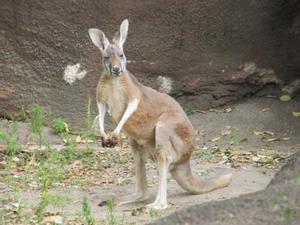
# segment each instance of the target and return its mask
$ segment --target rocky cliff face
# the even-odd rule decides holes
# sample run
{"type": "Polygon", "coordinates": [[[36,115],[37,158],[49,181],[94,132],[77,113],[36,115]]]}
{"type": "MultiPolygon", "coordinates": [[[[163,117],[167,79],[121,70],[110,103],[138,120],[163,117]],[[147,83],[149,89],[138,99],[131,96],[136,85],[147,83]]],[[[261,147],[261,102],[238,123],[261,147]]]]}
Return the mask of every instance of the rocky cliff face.
{"type": "Polygon", "coordinates": [[[88,28],[96,27],[104,31],[111,37],[117,30],[121,21],[125,18],[130,20],[129,34],[125,49],[129,62],[128,69],[144,84],[156,87],[157,76],[169,77],[172,81],[172,95],[185,105],[202,109],[221,105],[255,93],[270,83],[280,83],[279,79],[285,82],[299,76],[300,68],[300,17],[299,0],[270,0],[236,1],[232,0],[186,1],[163,0],[153,1],[142,0],[106,1],[101,0],[43,1],[34,0],[30,1],[4,0],[0,7],[0,116],[11,117],[17,113],[22,105],[38,103],[55,114],[59,114],[65,117],[71,122],[80,125],[83,120],[89,95],[94,101],[94,93],[101,69],[99,51],[92,45],[87,33],[88,28]],[[82,69],[88,72],[82,80],[70,85],[63,81],[63,73],[67,66],[80,63],[82,69]]]}

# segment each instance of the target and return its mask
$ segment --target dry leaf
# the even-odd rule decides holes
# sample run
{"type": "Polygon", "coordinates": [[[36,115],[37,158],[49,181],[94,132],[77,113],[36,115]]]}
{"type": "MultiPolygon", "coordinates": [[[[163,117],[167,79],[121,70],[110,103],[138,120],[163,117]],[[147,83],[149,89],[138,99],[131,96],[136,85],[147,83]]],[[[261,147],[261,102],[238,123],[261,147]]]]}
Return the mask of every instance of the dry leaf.
{"type": "Polygon", "coordinates": [[[217,137],[212,139],[209,141],[216,142],[217,142],[221,140],[221,138],[219,137],[217,137]]]}
{"type": "Polygon", "coordinates": [[[0,169],[5,169],[7,167],[7,163],[5,161],[1,161],[0,164],[0,169]]]}
{"type": "Polygon", "coordinates": [[[78,144],[79,144],[83,141],[82,140],[80,136],[76,136],[75,142],[78,144]]]}
{"type": "Polygon", "coordinates": [[[196,131],[196,135],[204,136],[203,135],[205,134],[203,130],[197,129],[196,131]]]}
{"type": "Polygon", "coordinates": [[[55,216],[48,216],[44,218],[42,223],[45,224],[50,224],[48,223],[53,224],[63,224],[63,218],[61,216],[57,215],[55,216]]]}
{"type": "Polygon", "coordinates": [[[19,162],[21,160],[17,157],[13,157],[12,160],[14,162],[19,162]]]}
{"type": "Polygon", "coordinates": [[[270,138],[266,140],[268,141],[267,142],[281,141],[280,140],[279,138],[270,138]]]}
{"type": "Polygon", "coordinates": [[[231,131],[232,130],[225,130],[221,131],[221,133],[222,136],[226,136],[230,135],[231,131]]]}
{"type": "Polygon", "coordinates": [[[253,156],[252,159],[254,162],[257,162],[261,159],[257,156],[253,156]]]}
{"type": "Polygon", "coordinates": [[[264,108],[260,111],[265,112],[271,111],[270,110],[270,108],[266,107],[268,108],[264,108]]]}
{"type": "Polygon", "coordinates": [[[228,113],[232,111],[232,108],[228,107],[230,108],[225,108],[223,111],[226,113],[228,113]]]}
{"type": "Polygon", "coordinates": [[[292,112],[293,116],[296,117],[300,117],[300,112],[292,112]]]}
{"type": "Polygon", "coordinates": [[[280,100],[284,102],[289,101],[291,100],[291,96],[287,95],[282,95],[280,98],[280,100]]]}
{"type": "Polygon", "coordinates": [[[67,123],[63,122],[65,129],[66,132],[69,133],[69,128],[67,123]]]}
{"type": "Polygon", "coordinates": [[[94,140],[91,139],[87,139],[86,142],[89,143],[94,143],[94,140]]]}
{"type": "Polygon", "coordinates": [[[80,160],[75,160],[72,165],[72,168],[75,169],[82,169],[83,167],[82,161],[80,160]]]}
{"type": "Polygon", "coordinates": [[[262,136],[269,135],[270,136],[274,136],[275,135],[274,132],[268,131],[259,131],[254,129],[253,132],[255,135],[260,136],[258,135],[262,136]]]}

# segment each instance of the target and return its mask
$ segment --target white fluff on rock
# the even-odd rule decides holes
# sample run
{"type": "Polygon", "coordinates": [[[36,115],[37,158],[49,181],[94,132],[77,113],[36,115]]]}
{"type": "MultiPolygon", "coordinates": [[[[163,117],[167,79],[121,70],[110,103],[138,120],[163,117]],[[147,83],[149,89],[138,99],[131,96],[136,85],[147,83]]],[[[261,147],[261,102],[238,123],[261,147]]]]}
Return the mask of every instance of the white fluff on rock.
{"type": "Polygon", "coordinates": [[[66,69],[65,69],[63,78],[65,81],[67,83],[71,85],[72,84],[78,79],[79,80],[83,79],[87,73],[87,71],[85,70],[80,70],[81,65],[78,63],[74,65],[67,65],[66,69]]]}
{"type": "Polygon", "coordinates": [[[167,77],[159,76],[157,79],[158,83],[159,81],[159,86],[158,90],[163,93],[169,94],[171,92],[172,88],[172,82],[171,78],[167,77]]]}

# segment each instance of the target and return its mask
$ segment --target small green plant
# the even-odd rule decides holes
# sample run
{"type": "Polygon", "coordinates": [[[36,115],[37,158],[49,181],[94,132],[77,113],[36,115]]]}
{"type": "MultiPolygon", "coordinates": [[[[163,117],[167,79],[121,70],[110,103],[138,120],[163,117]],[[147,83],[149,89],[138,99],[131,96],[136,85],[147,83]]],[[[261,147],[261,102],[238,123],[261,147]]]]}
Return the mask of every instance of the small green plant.
{"type": "Polygon", "coordinates": [[[72,200],[69,196],[57,195],[49,195],[49,204],[50,204],[56,207],[61,207],[65,206],[65,205],[70,203],[72,200]]]}
{"type": "Polygon", "coordinates": [[[91,108],[91,100],[90,96],[88,100],[87,111],[87,127],[86,134],[88,138],[95,139],[96,137],[95,129],[93,125],[94,123],[94,121],[91,108]]]}
{"type": "Polygon", "coordinates": [[[197,151],[197,155],[199,156],[200,160],[211,162],[213,159],[213,153],[209,150],[200,150],[202,151],[197,151]]]}
{"type": "Polygon", "coordinates": [[[83,199],[82,204],[83,215],[85,219],[87,225],[93,225],[95,224],[95,220],[92,215],[91,212],[91,211],[86,195],[83,199]]]}
{"type": "Polygon", "coordinates": [[[43,134],[42,136],[43,127],[46,121],[46,117],[45,113],[42,108],[38,105],[34,104],[31,109],[31,113],[29,121],[30,126],[31,130],[34,135],[38,135],[40,144],[41,146],[43,142],[43,134]]]}
{"type": "Polygon", "coordinates": [[[158,215],[158,211],[153,209],[150,209],[149,214],[150,217],[153,218],[157,217],[158,215]]]}
{"type": "Polygon", "coordinates": [[[184,108],[184,110],[187,116],[190,116],[196,113],[194,111],[192,108],[188,107],[186,108],[184,108]]]}
{"type": "Polygon", "coordinates": [[[284,209],[283,212],[283,217],[286,222],[290,223],[293,217],[293,212],[291,208],[288,207],[284,209]]]}
{"type": "Polygon", "coordinates": [[[239,143],[238,138],[238,130],[237,129],[233,127],[233,128],[230,129],[230,132],[231,142],[233,145],[237,145],[239,143]]]}
{"type": "Polygon", "coordinates": [[[238,136],[238,131],[237,129],[233,127],[233,128],[230,129],[231,144],[234,145],[235,145],[239,144],[243,142],[247,142],[249,140],[246,138],[239,139],[238,136]]]}
{"type": "Polygon", "coordinates": [[[10,129],[8,133],[6,133],[2,130],[0,130],[0,139],[4,141],[5,142],[7,146],[6,153],[7,156],[13,156],[19,152],[20,148],[18,141],[17,132],[17,123],[15,122],[13,122],[10,129]]]}
{"type": "Polygon", "coordinates": [[[70,162],[72,160],[76,157],[76,152],[75,148],[76,144],[74,140],[67,139],[66,147],[64,148],[62,152],[64,159],[66,162],[70,162]]]}
{"type": "Polygon", "coordinates": [[[300,185],[300,173],[297,173],[295,176],[296,183],[299,185],[300,185]]]}
{"type": "Polygon", "coordinates": [[[115,205],[112,199],[109,199],[107,202],[107,224],[110,225],[116,225],[118,224],[118,220],[115,214],[115,205]]]}
{"type": "Polygon", "coordinates": [[[42,184],[41,193],[41,200],[37,207],[35,211],[35,215],[37,216],[38,221],[41,221],[42,218],[44,213],[45,208],[49,205],[49,195],[48,191],[49,187],[49,181],[48,179],[44,179],[42,184]]]}
{"type": "Polygon", "coordinates": [[[63,178],[62,174],[62,170],[61,166],[57,166],[60,164],[56,161],[51,162],[51,158],[50,157],[49,162],[43,162],[45,163],[40,162],[38,166],[38,173],[37,173],[39,181],[42,183],[42,191],[46,187],[52,186],[53,184],[54,183],[62,179],[63,178]],[[44,185],[47,184],[46,186],[44,185]]]}
{"type": "Polygon", "coordinates": [[[69,132],[68,127],[68,126],[64,120],[62,118],[58,117],[54,119],[53,123],[53,127],[54,133],[59,134],[67,134],[69,132]]]}

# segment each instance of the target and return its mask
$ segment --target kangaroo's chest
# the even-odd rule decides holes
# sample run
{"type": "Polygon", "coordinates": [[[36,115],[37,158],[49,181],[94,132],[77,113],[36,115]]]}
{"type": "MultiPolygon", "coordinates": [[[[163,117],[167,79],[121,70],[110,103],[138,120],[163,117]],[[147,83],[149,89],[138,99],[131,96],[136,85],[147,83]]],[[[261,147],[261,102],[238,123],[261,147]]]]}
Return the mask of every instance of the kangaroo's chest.
{"type": "Polygon", "coordinates": [[[106,104],[108,108],[108,112],[111,116],[114,122],[117,123],[119,122],[126,108],[126,97],[122,89],[118,88],[116,85],[112,84],[106,87],[104,91],[105,91],[106,98],[105,96],[106,102],[106,104]]]}

